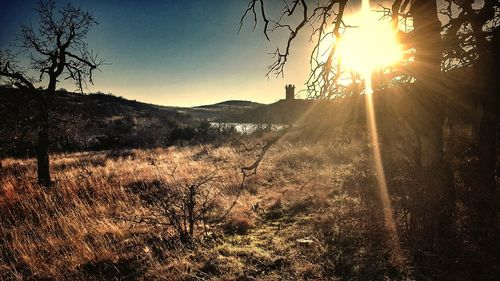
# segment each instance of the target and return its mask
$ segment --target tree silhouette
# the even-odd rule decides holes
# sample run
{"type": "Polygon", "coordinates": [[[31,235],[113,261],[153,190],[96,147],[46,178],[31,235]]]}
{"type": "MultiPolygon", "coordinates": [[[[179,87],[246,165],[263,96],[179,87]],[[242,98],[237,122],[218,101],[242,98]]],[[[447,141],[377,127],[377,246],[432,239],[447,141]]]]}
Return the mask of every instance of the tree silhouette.
{"type": "Polygon", "coordinates": [[[51,182],[48,151],[49,147],[49,131],[51,127],[50,117],[52,101],[54,97],[57,83],[61,77],[66,80],[73,80],[78,88],[82,93],[88,82],[93,84],[92,75],[104,62],[98,55],[88,48],[85,41],[88,31],[97,23],[89,12],[68,4],[57,11],[53,0],[43,0],[38,3],[36,10],[39,16],[38,27],[23,25],[18,41],[18,47],[22,54],[29,55],[25,62],[30,64],[27,68],[22,68],[19,64],[17,57],[8,51],[0,51],[0,78],[7,84],[25,91],[36,93],[38,106],[38,133],[37,147],[38,183],[44,186],[50,186],[51,182]],[[45,88],[36,88],[38,83],[47,83],[45,88]]]}
{"type": "Polygon", "coordinates": [[[495,194],[497,190],[498,166],[497,168],[500,113],[500,96],[498,91],[500,84],[498,77],[498,67],[500,63],[500,2],[493,0],[486,0],[482,6],[476,6],[473,1],[454,1],[448,0],[442,14],[448,19],[443,28],[444,34],[444,70],[452,73],[459,69],[469,69],[468,78],[474,82],[468,89],[473,103],[480,105],[483,111],[480,122],[477,155],[479,159],[479,169],[476,175],[473,198],[475,213],[475,227],[478,231],[478,239],[483,250],[488,251],[492,250],[491,244],[495,227],[495,218],[498,212],[495,201],[495,194]]]}
{"type": "MultiPolygon", "coordinates": [[[[455,203],[455,193],[451,171],[444,158],[443,126],[446,121],[449,97],[457,93],[451,92],[449,77],[453,77],[455,69],[467,73],[474,72],[478,80],[473,90],[475,101],[482,104],[484,111],[481,121],[479,146],[480,172],[475,183],[477,189],[478,227],[482,228],[481,223],[490,225],[490,230],[483,234],[491,242],[491,232],[495,225],[496,212],[492,202],[496,188],[496,173],[499,112],[498,78],[499,50],[500,3],[496,0],[486,0],[482,7],[474,7],[474,1],[448,0],[444,9],[438,9],[436,0],[394,0],[390,8],[381,7],[384,15],[392,18],[393,27],[398,30],[398,38],[407,50],[412,50],[412,61],[389,75],[402,78],[397,83],[412,83],[416,95],[411,95],[420,117],[412,123],[417,137],[416,142],[419,148],[418,162],[425,178],[419,192],[425,197],[424,211],[412,215],[412,219],[418,220],[421,233],[416,233],[416,248],[433,250],[447,248],[453,241],[450,231],[455,203]],[[447,18],[442,25],[438,16],[439,11],[447,18]]],[[[304,0],[284,1],[281,15],[270,19],[265,0],[250,0],[241,22],[251,14],[256,26],[260,18],[263,22],[265,37],[269,40],[269,32],[286,30],[289,36],[283,47],[279,48],[274,52],[275,60],[269,67],[268,74],[283,75],[284,68],[291,53],[293,43],[299,34],[310,32],[304,26],[312,26],[310,37],[315,46],[311,54],[311,73],[306,85],[310,98],[325,99],[356,95],[361,91],[355,87],[356,76],[352,78],[353,86],[338,83],[342,71],[336,55],[336,43],[350,27],[344,16],[347,0],[310,1],[304,0]],[[321,60],[319,49],[328,51],[326,59],[321,60]]],[[[471,81],[475,78],[465,77],[471,81]]]]}
{"type": "Polygon", "coordinates": [[[340,63],[336,60],[335,53],[336,49],[334,45],[325,47],[328,54],[326,60],[322,60],[324,45],[332,43],[332,37],[337,41],[348,26],[343,19],[348,0],[309,1],[303,0],[284,1],[281,15],[277,18],[269,18],[266,11],[265,0],[250,0],[240,23],[240,30],[246,17],[252,14],[254,21],[254,29],[258,22],[258,15],[260,15],[264,23],[264,33],[267,39],[270,40],[269,33],[283,30],[287,33],[288,37],[283,46],[278,48],[272,53],[275,59],[268,69],[267,75],[282,76],[288,59],[292,52],[293,42],[297,40],[297,36],[311,25],[313,29],[310,38],[315,46],[311,54],[311,69],[307,84],[309,97],[320,99],[325,99],[348,95],[351,93],[352,89],[339,83],[340,71],[340,63]],[[328,28],[333,25],[333,29],[328,28]]]}

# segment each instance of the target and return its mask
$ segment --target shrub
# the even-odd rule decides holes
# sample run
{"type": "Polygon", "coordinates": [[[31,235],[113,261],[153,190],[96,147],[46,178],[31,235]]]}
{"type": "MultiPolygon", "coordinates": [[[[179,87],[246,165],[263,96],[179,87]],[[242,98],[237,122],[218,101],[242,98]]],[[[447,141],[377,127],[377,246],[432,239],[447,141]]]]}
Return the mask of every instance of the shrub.
{"type": "Polygon", "coordinates": [[[146,216],[140,216],[132,219],[138,221],[169,226],[172,230],[176,232],[181,242],[191,242],[195,236],[198,225],[208,225],[217,218],[220,210],[219,205],[219,200],[222,190],[222,185],[215,171],[207,174],[199,176],[191,180],[178,180],[172,173],[173,182],[169,183],[160,180],[156,180],[146,183],[140,182],[134,183],[129,186],[130,191],[137,194],[144,204],[151,208],[156,213],[146,216]]]}
{"type": "Polygon", "coordinates": [[[227,233],[243,235],[248,233],[249,230],[254,226],[254,222],[252,218],[243,214],[235,214],[229,218],[224,225],[224,231],[227,233]]]}

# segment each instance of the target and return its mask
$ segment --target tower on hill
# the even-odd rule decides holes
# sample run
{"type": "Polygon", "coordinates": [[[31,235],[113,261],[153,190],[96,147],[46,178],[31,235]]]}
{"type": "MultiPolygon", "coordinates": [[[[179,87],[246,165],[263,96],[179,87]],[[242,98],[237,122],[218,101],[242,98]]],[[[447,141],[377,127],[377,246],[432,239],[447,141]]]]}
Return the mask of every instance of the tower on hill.
{"type": "Polygon", "coordinates": [[[294,100],[295,93],[294,95],[295,88],[295,85],[291,84],[287,84],[285,87],[286,93],[286,100],[294,100]]]}

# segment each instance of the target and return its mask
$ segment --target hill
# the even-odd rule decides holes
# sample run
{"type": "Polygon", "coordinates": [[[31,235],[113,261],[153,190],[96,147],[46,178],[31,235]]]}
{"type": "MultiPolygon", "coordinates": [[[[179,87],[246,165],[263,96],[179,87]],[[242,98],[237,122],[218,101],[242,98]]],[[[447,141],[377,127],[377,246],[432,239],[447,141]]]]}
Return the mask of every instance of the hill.
{"type": "Polygon", "coordinates": [[[244,123],[271,124],[283,124],[294,123],[303,113],[308,111],[308,110],[314,102],[313,100],[280,100],[280,101],[267,105],[263,105],[240,112],[235,112],[222,117],[224,122],[244,123]]]}
{"type": "MultiPolygon", "coordinates": [[[[168,145],[180,141],[196,139],[203,140],[207,138],[209,127],[202,122],[219,119],[228,114],[233,114],[255,108],[261,104],[245,101],[228,101],[210,105],[188,108],[154,105],[111,95],[99,93],[86,95],[64,91],[58,91],[54,97],[51,135],[56,137],[51,140],[53,144],[52,151],[63,151],[88,150],[130,147],[154,147],[168,145]],[[201,131],[204,135],[200,136],[201,131]]],[[[35,147],[38,108],[35,94],[24,93],[16,89],[8,88],[0,88],[0,119],[4,121],[0,125],[0,154],[19,155],[32,155],[35,147]]]]}
{"type": "Polygon", "coordinates": [[[245,113],[261,107],[263,106],[263,104],[249,101],[237,100],[230,100],[210,105],[204,105],[195,107],[185,108],[176,108],[177,111],[182,113],[189,114],[191,118],[198,120],[219,121],[228,119],[231,116],[245,113]]]}

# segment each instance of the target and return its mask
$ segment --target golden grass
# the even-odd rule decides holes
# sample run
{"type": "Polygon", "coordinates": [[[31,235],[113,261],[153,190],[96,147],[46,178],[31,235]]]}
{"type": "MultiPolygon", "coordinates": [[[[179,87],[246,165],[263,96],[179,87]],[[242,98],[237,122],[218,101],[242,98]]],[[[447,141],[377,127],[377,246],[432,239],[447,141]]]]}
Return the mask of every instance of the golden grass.
{"type": "Polygon", "coordinates": [[[58,280],[103,280],[115,277],[125,280],[241,280],[248,279],[269,280],[332,279],[350,277],[361,278],[374,275],[383,278],[406,276],[405,269],[393,267],[387,257],[376,256],[385,251],[383,220],[380,213],[373,210],[375,202],[367,203],[360,195],[349,191],[346,184],[355,173],[355,163],[359,157],[359,147],[353,147],[345,152],[333,151],[320,145],[296,146],[281,144],[271,149],[259,169],[258,174],[248,180],[240,197],[236,198],[241,179],[240,168],[253,160],[253,156],[229,145],[220,147],[206,146],[160,149],[89,152],[52,155],[52,170],[55,186],[50,189],[43,189],[36,185],[35,162],[31,159],[3,159],[0,186],[0,280],[7,279],[52,278],[58,280]],[[166,184],[187,184],[199,176],[217,170],[218,182],[224,189],[219,202],[222,208],[228,208],[237,199],[226,221],[208,227],[204,236],[199,226],[195,245],[184,245],[177,242],[173,231],[166,226],[149,223],[133,223],[128,218],[149,213],[151,207],[140,200],[140,192],[131,188],[159,181],[166,184]],[[240,232],[224,232],[224,227],[232,223],[246,229],[240,232]],[[299,244],[296,240],[310,237],[314,242],[310,244],[299,244]]]}

